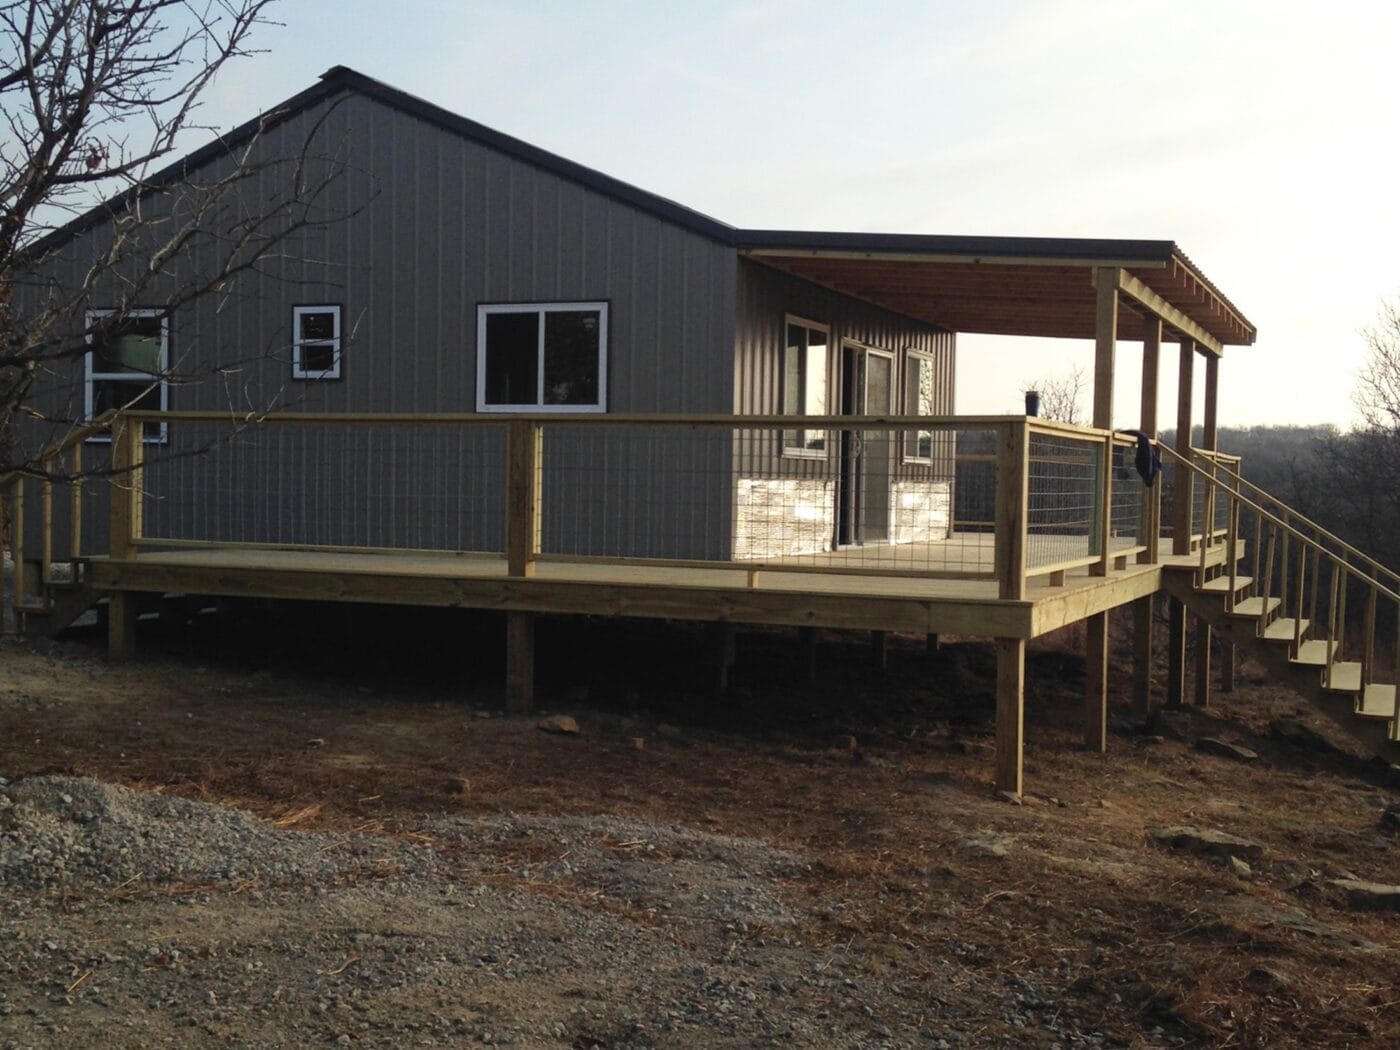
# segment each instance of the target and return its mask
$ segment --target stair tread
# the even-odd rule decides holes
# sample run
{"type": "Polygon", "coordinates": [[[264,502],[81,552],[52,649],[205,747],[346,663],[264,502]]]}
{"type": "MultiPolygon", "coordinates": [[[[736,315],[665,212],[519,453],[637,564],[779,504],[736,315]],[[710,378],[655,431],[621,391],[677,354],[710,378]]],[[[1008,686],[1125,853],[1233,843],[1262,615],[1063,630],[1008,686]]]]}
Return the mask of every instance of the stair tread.
{"type": "Polygon", "coordinates": [[[1324,671],[1324,689],[1332,692],[1357,693],[1361,691],[1361,664],[1357,662],[1338,661],[1331,666],[1330,676],[1324,671]]]}
{"type": "Polygon", "coordinates": [[[1276,620],[1265,628],[1262,636],[1270,640],[1292,642],[1295,637],[1301,637],[1307,633],[1311,622],[1304,618],[1295,633],[1295,618],[1284,617],[1276,620]]]}
{"type": "Polygon", "coordinates": [[[1356,712],[1363,717],[1380,718],[1390,718],[1394,716],[1395,708],[1395,685],[1372,683],[1366,687],[1356,712]]]}
{"type": "Polygon", "coordinates": [[[1315,639],[1301,643],[1297,654],[1293,659],[1293,663],[1306,664],[1321,667],[1325,666],[1336,646],[1335,642],[1323,639],[1315,639]]]}
{"type": "MultiPolygon", "coordinates": [[[[1230,580],[1228,574],[1223,575],[1207,580],[1198,586],[1199,591],[1216,593],[1228,593],[1230,589],[1230,580]]],[[[1238,574],[1235,578],[1234,590],[1237,592],[1252,584],[1254,578],[1238,574]]]]}
{"type": "Polygon", "coordinates": [[[1255,596],[1236,603],[1230,615],[1245,617],[1257,617],[1263,612],[1270,612],[1279,607],[1281,603],[1280,599],[1272,597],[1255,596]]]}

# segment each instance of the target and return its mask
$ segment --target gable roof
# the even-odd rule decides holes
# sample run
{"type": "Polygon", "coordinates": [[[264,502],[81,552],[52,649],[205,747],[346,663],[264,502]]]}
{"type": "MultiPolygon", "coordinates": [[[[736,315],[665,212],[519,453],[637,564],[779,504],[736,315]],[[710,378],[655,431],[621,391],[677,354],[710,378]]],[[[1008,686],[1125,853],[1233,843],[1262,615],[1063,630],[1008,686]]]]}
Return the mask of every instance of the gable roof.
{"type": "Polygon", "coordinates": [[[1111,266],[1127,270],[1222,344],[1252,344],[1256,330],[1172,241],[1071,238],[1001,237],[742,229],[488,127],[339,64],[326,71],[312,86],[180,159],[130,189],[106,201],[30,245],[26,254],[43,254],[102,221],[146,193],[177,182],[192,171],[227,154],[263,132],[342,92],[353,92],[666,221],[737,250],[751,258],[955,331],[1093,337],[1092,325],[1085,330],[1081,307],[1086,287],[1084,268],[1111,266]],[[1044,304],[1065,292],[1064,317],[1046,327],[1036,312],[1020,310],[1020,323],[1006,323],[1023,296],[1008,291],[1009,268],[1047,279],[1058,268],[1062,279],[1036,282],[1044,304]],[[954,295],[935,295],[938,282],[970,269],[979,273],[963,306],[992,297],[1002,304],[991,311],[956,307],[954,295]],[[914,282],[889,286],[885,278],[891,274],[914,282]]]}

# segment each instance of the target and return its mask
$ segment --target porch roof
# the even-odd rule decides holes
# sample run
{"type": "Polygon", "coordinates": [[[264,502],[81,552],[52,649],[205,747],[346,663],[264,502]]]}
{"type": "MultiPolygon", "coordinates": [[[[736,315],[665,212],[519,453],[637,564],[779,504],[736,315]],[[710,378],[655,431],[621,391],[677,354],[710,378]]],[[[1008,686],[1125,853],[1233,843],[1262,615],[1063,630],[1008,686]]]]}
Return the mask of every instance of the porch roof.
{"type": "Polygon", "coordinates": [[[1122,311],[1117,335],[1124,340],[1143,337],[1146,316],[1163,317],[1169,331],[1195,338],[1213,352],[1226,345],[1250,345],[1257,330],[1172,241],[948,236],[745,230],[736,232],[740,250],[745,256],[821,285],[958,332],[1093,339],[1096,333],[1095,271],[1103,267],[1120,270],[1127,308],[1122,311]]]}

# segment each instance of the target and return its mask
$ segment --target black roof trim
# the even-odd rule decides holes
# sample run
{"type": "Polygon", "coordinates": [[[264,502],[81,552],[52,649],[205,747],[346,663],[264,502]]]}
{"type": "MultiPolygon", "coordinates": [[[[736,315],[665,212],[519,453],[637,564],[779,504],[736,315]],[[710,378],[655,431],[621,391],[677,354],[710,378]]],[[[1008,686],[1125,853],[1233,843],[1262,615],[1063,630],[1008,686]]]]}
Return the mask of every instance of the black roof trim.
{"type": "Polygon", "coordinates": [[[753,251],[774,250],[828,252],[869,252],[873,254],[934,254],[967,256],[971,261],[982,257],[999,258],[1060,259],[1081,261],[1086,259],[1127,260],[1169,263],[1176,248],[1173,241],[1026,237],[934,235],[773,230],[737,230],[736,247],[753,251]]]}

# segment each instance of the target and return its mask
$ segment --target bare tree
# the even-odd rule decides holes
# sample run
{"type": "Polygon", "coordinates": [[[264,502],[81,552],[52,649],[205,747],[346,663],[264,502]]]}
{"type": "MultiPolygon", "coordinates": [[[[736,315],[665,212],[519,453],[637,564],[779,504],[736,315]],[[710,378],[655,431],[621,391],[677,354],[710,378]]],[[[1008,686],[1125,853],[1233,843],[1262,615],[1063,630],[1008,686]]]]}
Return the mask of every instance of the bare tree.
{"type": "Polygon", "coordinates": [[[1045,418],[1076,425],[1084,423],[1083,399],[1087,386],[1087,376],[1082,366],[1076,366],[1067,373],[1046,376],[1026,385],[1027,391],[1037,391],[1040,396],[1040,415],[1045,418]]]}
{"type": "MultiPolygon", "coordinates": [[[[236,295],[237,277],[279,256],[297,232],[343,218],[326,204],[325,192],[344,166],[338,158],[312,150],[311,135],[296,156],[272,155],[260,149],[261,132],[279,120],[275,112],[238,140],[215,140],[196,164],[160,167],[194,129],[201,100],[223,67],[249,52],[249,36],[265,21],[269,0],[0,0],[0,304],[0,472],[42,473],[33,435],[82,422],[81,399],[34,396],[66,382],[72,389],[93,341],[129,327],[138,306],[170,313],[207,295],[236,295]],[[73,279],[58,282],[52,276],[65,242],[64,226],[87,223],[99,229],[76,267],[68,260],[73,279]],[[47,428],[20,427],[24,418],[41,419],[47,428]],[[103,311],[90,314],[100,293],[103,311]]],[[[154,382],[197,379],[188,360],[162,362],[154,382]]]]}

